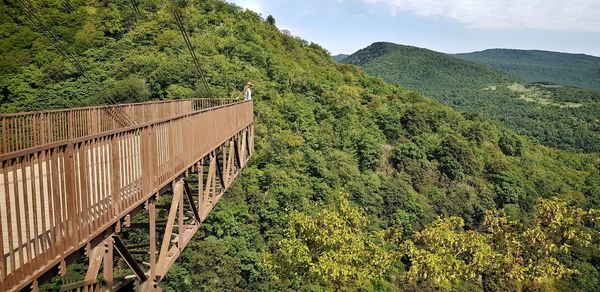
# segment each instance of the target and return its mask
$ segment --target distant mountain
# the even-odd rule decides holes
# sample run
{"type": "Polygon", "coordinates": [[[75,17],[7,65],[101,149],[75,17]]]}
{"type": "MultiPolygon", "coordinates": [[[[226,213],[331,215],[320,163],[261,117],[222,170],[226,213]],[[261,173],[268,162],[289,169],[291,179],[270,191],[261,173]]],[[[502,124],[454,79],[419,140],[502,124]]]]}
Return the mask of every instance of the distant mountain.
{"type": "MultiPolygon", "coordinates": [[[[80,75],[24,17],[24,10],[14,1],[3,1],[0,12],[0,112],[100,104],[104,95],[129,101],[170,100],[205,96],[191,57],[173,19],[168,19],[174,8],[181,9],[189,38],[195,45],[214,97],[226,98],[238,93],[245,81],[254,80],[255,144],[247,145],[255,153],[244,172],[225,195],[201,202],[206,211],[220,200],[177,261],[171,252],[165,262],[173,265],[159,288],[168,291],[516,291],[600,291],[600,224],[587,218],[588,208],[600,209],[600,154],[585,155],[545,148],[479,115],[463,115],[426,97],[368,76],[355,66],[335,64],[326,49],[281,32],[261,15],[221,0],[176,1],[177,5],[159,5],[159,1],[138,1],[139,15],[124,0],[32,1],[43,17],[88,70],[89,76],[80,75]],[[95,78],[107,92],[98,92],[95,78]],[[73,3],[76,9],[63,9],[64,4],[73,3]]],[[[87,137],[90,142],[66,140],[73,158],[55,154],[59,151],[33,149],[21,159],[0,153],[0,251],[0,288],[15,282],[12,274],[29,272],[30,264],[55,252],[49,247],[56,240],[70,239],[75,226],[94,226],[113,198],[99,196],[113,194],[126,200],[137,197],[139,170],[156,169],[171,176],[174,165],[189,158],[176,143],[159,144],[152,135],[141,139],[150,125],[135,125],[122,135],[109,132],[87,137]],[[78,223],[76,212],[23,212],[35,203],[59,206],[66,198],[89,199],[98,205],[78,223]],[[66,170],[88,172],[93,179],[88,192],[67,193],[65,180],[50,185],[51,177],[63,177],[66,170]],[[109,187],[95,182],[117,168],[133,166],[134,156],[151,150],[162,154],[160,159],[144,160],[109,187]],[[31,237],[30,230],[51,230],[42,237],[31,237]],[[107,143],[103,137],[117,134],[118,144],[107,143]],[[16,225],[6,210],[15,210],[16,225]],[[125,154],[124,147],[141,150],[125,154]],[[22,199],[17,194],[20,187],[27,196],[22,199]],[[32,179],[23,180],[28,168],[32,179]],[[137,189],[121,188],[128,182],[137,189]]],[[[425,79],[417,84],[428,89],[449,90],[437,96],[460,96],[465,103],[476,102],[500,114],[503,104],[519,114],[514,104],[558,103],[525,86],[490,85],[496,73],[487,67],[429,51],[406,49],[397,59],[409,63],[390,66],[408,79],[412,76],[425,79]],[[479,92],[494,94],[502,90],[520,92],[533,102],[517,99],[476,97],[479,92]],[[437,86],[437,80],[445,80],[447,86],[437,86]],[[454,89],[459,82],[465,90],[454,89]]],[[[189,185],[194,192],[221,185],[238,162],[234,159],[225,162],[232,168],[198,167],[200,178],[193,174],[189,185]],[[204,179],[218,173],[219,180],[204,179]]],[[[84,279],[88,260],[83,259],[61,271],[67,274],[39,287],[41,291],[57,291],[63,282],[84,279]]],[[[137,228],[122,228],[120,236],[127,243],[140,246],[134,257],[139,263],[152,261],[142,245],[151,239],[137,228]]],[[[170,200],[181,206],[176,212],[155,211],[158,223],[185,210],[171,191],[147,202],[165,206],[170,200]]],[[[172,139],[190,133],[164,120],[155,122],[161,136],[172,139]]],[[[6,124],[0,114],[0,143],[17,143],[4,134],[19,130],[21,121],[6,124]]],[[[194,113],[184,116],[212,134],[213,125],[204,123],[217,113],[194,113]]],[[[226,151],[245,151],[227,145],[211,155],[213,159],[225,158],[226,151]]],[[[167,234],[155,237],[168,248],[174,238],[167,234]]],[[[114,265],[116,275],[131,273],[127,265],[114,265]]],[[[186,205],[186,226],[197,226],[186,205]]],[[[77,179],[70,185],[85,190],[86,180],[77,179]]],[[[215,120],[228,128],[235,124],[218,116],[215,120]]],[[[177,232],[191,233],[191,229],[178,224],[177,232]]],[[[64,130],[59,126],[44,128],[47,133],[64,130]]],[[[136,216],[134,222],[145,222],[146,216],[136,216]]],[[[547,131],[565,133],[545,124],[547,131]]],[[[556,119],[574,131],[579,128],[556,119]]],[[[50,115],[42,125],[50,124],[54,115],[50,115]]]]}
{"type": "Polygon", "coordinates": [[[357,52],[344,59],[342,63],[354,64],[362,67],[368,74],[381,77],[388,82],[396,83],[421,92],[462,111],[489,115],[522,134],[532,136],[548,146],[564,149],[583,151],[600,151],[600,126],[600,92],[580,88],[542,83],[532,83],[487,65],[466,60],[450,55],[426,49],[389,43],[379,42],[357,52]]]}
{"type": "Polygon", "coordinates": [[[340,54],[332,56],[333,60],[336,62],[340,62],[347,58],[350,55],[344,54],[340,54]]]}
{"type": "Polygon", "coordinates": [[[379,76],[388,82],[397,83],[409,88],[425,92],[427,94],[437,95],[437,98],[449,103],[456,101],[456,99],[446,99],[440,93],[452,93],[458,88],[481,89],[500,83],[510,83],[518,80],[498,70],[493,69],[488,66],[456,58],[450,55],[422,48],[383,42],[378,42],[351,55],[341,62],[358,65],[364,68],[367,73],[379,76]]]}
{"type": "Polygon", "coordinates": [[[581,54],[572,54],[546,51],[532,50],[496,49],[484,50],[486,51],[460,54],[456,54],[455,56],[462,59],[489,65],[530,82],[550,82],[563,85],[575,86],[600,91],[600,57],[581,54]]]}

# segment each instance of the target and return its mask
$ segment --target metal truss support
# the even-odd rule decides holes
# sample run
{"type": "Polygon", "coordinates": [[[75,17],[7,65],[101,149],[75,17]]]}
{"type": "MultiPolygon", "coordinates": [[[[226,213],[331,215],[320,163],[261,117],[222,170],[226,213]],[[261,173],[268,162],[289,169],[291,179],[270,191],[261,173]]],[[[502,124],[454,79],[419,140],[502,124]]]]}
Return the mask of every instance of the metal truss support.
{"type": "Polygon", "coordinates": [[[121,220],[118,228],[95,247],[87,246],[89,263],[88,270],[84,281],[63,286],[60,291],[115,291],[121,284],[114,277],[114,251],[124,261],[133,273],[125,279],[136,281],[136,291],[161,291],[159,284],[164,278],[183,250],[189,243],[211,211],[233,182],[247,163],[253,151],[253,129],[251,126],[239,133],[208,154],[170,184],[169,188],[157,193],[145,202],[144,209],[147,213],[147,222],[132,222],[132,217],[128,215],[126,220],[121,220]],[[119,229],[140,229],[148,232],[148,243],[127,245],[118,234],[119,229]],[[159,206],[156,201],[161,197],[161,193],[170,191],[173,195],[170,204],[159,206]],[[103,281],[96,280],[102,268],[103,281]],[[191,184],[195,181],[197,175],[196,192],[191,184]],[[143,262],[139,262],[140,255],[144,257],[143,262]]]}

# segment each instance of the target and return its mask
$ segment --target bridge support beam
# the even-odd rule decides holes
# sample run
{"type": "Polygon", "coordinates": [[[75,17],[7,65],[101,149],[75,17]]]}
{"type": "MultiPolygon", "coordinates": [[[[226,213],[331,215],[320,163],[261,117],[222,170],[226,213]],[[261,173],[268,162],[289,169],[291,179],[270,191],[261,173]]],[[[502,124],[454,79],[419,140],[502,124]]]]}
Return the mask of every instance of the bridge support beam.
{"type": "MultiPolygon", "coordinates": [[[[250,126],[222,144],[199,160],[171,181],[170,185],[152,195],[143,203],[140,216],[142,220],[128,214],[118,219],[113,233],[107,233],[105,239],[94,247],[88,246],[89,267],[84,281],[63,286],[60,291],[114,291],[131,281],[135,280],[136,291],[161,291],[159,285],[184,249],[189,243],[211,211],[239,174],[248,161],[253,150],[253,132],[250,126]],[[114,278],[114,250],[134,273],[126,277],[124,281],[114,278]],[[138,240],[126,246],[126,231],[136,229],[147,232],[148,237],[146,243],[142,243],[138,240]],[[103,281],[96,281],[101,269],[104,277],[103,281]],[[173,194],[169,203],[164,201],[170,197],[168,193],[173,194]],[[142,269],[146,266],[147,270],[142,269]]],[[[127,286],[129,290],[133,286],[127,286]]]]}
{"type": "MultiPolygon", "coordinates": [[[[191,184],[176,199],[176,215],[172,225],[171,236],[167,241],[170,246],[162,259],[174,256],[168,252],[174,247],[181,250],[187,232],[195,231],[247,162],[253,151],[253,105],[251,101],[244,102],[221,99],[209,100],[182,100],[118,106],[115,110],[102,107],[4,115],[0,116],[0,206],[1,211],[0,232],[9,236],[0,242],[0,291],[37,290],[39,284],[59,274],[65,276],[68,265],[87,256],[90,260],[90,267],[81,290],[104,289],[106,283],[95,281],[99,274],[105,274],[108,282],[112,281],[110,259],[114,250],[115,241],[104,242],[116,233],[128,244],[127,236],[132,228],[142,228],[149,233],[136,233],[137,238],[116,253],[130,259],[129,266],[143,268],[143,274],[157,284],[166,272],[160,260],[164,228],[156,224],[166,223],[171,204],[167,193],[172,186],[186,177],[191,184]],[[138,123],[122,127],[111,114],[118,111],[127,111],[138,123]],[[198,171],[198,192],[196,192],[195,175],[188,175],[198,171]],[[154,223],[150,224],[150,213],[154,214],[154,223]],[[139,213],[148,215],[135,217],[139,213]]],[[[109,289],[117,288],[122,279],[115,278],[109,289]]],[[[144,278],[138,271],[127,279],[144,278]]],[[[114,262],[115,268],[121,267],[120,263],[114,262]]],[[[76,291],[76,286],[66,285],[76,291]]]]}

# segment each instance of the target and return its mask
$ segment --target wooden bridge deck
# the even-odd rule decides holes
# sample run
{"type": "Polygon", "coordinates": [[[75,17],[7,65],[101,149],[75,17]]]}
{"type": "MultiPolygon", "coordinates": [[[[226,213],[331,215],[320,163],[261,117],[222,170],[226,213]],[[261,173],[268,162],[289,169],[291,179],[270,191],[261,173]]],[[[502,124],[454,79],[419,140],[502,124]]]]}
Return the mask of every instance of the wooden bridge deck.
{"type": "MultiPolygon", "coordinates": [[[[176,101],[15,114],[1,116],[0,163],[0,291],[28,289],[37,290],[38,279],[54,271],[63,272],[71,258],[84,254],[89,257],[95,247],[117,232],[128,220],[131,213],[149,205],[162,190],[173,186],[174,194],[172,211],[184,210],[182,178],[193,171],[199,172],[199,185],[198,198],[190,202],[196,220],[179,223],[179,241],[174,249],[181,250],[248,160],[253,150],[253,102],[193,99],[176,101]]],[[[158,258],[146,274],[157,284],[175,259],[169,243],[171,235],[167,232],[158,258]]],[[[97,264],[90,257],[90,269],[97,264]]],[[[155,243],[148,248],[152,250],[157,247],[155,243]]]]}

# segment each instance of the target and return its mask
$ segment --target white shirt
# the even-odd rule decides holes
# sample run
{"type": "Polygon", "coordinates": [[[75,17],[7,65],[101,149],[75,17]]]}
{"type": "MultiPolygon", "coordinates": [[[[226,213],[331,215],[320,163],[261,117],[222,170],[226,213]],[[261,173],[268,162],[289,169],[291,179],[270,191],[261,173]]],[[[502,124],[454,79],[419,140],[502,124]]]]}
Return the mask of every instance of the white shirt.
{"type": "Polygon", "coordinates": [[[244,101],[248,101],[252,100],[252,92],[251,88],[247,88],[244,92],[244,101]]]}

